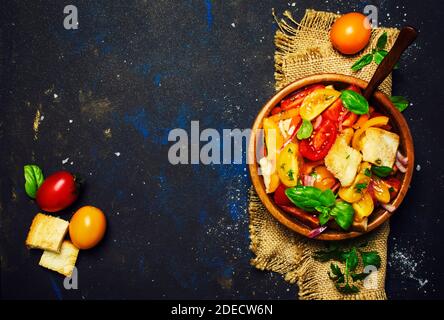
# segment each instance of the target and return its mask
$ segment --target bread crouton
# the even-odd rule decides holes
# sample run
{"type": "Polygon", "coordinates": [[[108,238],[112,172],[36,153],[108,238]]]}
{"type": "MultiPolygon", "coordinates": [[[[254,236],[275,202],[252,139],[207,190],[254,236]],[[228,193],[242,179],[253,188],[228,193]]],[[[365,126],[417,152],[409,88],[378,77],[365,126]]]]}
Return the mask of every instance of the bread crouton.
{"type": "Polygon", "coordinates": [[[362,159],[360,152],[359,152],[348,145],[344,137],[339,136],[336,140],[332,147],[325,158],[325,164],[327,168],[340,182],[342,186],[350,186],[353,182],[357,173],[359,165],[362,159]]]}
{"type": "Polygon", "coordinates": [[[63,240],[65,236],[68,229],[69,222],[62,219],[40,213],[38,213],[34,218],[31,226],[25,244],[30,248],[34,248],[46,250],[55,252],[59,252],[63,240]]]}
{"type": "Polygon", "coordinates": [[[395,161],[396,155],[397,150],[399,145],[399,137],[397,134],[379,128],[371,127],[365,131],[365,135],[362,139],[361,149],[363,156],[363,160],[370,162],[378,166],[382,166],[393,167],[395,161]]]}
{"type": "Polygon", "coordinates": [[[44,251],[42,255],[40,260],[39,265],[62,274],[66,276],[71,276],[78,256],[79,249],[73,245],[70,241],[66,240],[62,242],[60,253],[56,253],[49,251],[44,251]]]}

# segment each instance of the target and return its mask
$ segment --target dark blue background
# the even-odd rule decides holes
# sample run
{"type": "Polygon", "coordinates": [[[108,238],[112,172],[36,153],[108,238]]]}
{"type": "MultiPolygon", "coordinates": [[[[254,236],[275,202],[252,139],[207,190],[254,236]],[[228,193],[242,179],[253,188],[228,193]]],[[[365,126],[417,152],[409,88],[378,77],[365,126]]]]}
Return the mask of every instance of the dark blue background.
{"type": "Polygon", "coordinates": [[[171,128],[189,129],[190,120],[199,120],[201,128],[248,128],[260,108],[274,92],[273,38],[276,28],[271,13],[273,6],[278,14],[289,8],[299,20],[307,7],[335,12],[362,11],[365,4],[375,4],[379,9],[379,18],[382,25],[399,27],[407,22],[419,28],[421,33],[415,45],[406,52],[394,77],[394,93],[407,96],[413,104],[405,113],[415,140],[417,163],[422,168],[415,172],[411,190],[391,223],[387,291],[390,298],[443,298],[443,236],[441,198],[443,192],[442,101],[441,4],[430,1],[300,1],[292,6],[293,1],[75,1],[79,14],[79,30],[63,29],[63,8],[72,1],[32,1],[2,2],[1,57],[1,115],[0,119],[1,165],[1,295],[6,298],[68,299],[145,298],[226,298],[293,299],[297,294],[297,286],[288,284],[278,274],[258,271],[249,265],[247,195],[250,184],[245,165],[191,165],[173,166],[168,163],[168,133],[171,128]],[[104,240],[96,249],[79,252],[79,290],[63,290],[63,277],[37,266],[41,251],[27,251],[23,242],[38,207],[25,195],[22,166],[29,163],[40,164],[46,175],[63,168],[80,174],[87,180],[81,199],[64,214],[65,219],[81,205],[89,204],[103,208],[110,225],[104,240]],[[33,123],[37,108],[44,117],[34,140],[33,123]]]}

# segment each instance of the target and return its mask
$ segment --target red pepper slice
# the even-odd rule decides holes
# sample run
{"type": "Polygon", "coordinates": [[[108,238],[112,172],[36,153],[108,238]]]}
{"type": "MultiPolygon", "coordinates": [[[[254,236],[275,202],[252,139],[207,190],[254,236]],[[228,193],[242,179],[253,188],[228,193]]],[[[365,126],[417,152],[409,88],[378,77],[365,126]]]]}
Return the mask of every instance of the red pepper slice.
{"type": "Polygon", "coordinates": [[[325,118],[322,122],[318,129],[315,130],[312,135],[309,139],[302,140],[300,143],[300,152],[303,157],[312,161],[316,161],[324,159],[330,149],[335,141],[337,136],[337,128],[335,123],[329,119],[325,118]]]}

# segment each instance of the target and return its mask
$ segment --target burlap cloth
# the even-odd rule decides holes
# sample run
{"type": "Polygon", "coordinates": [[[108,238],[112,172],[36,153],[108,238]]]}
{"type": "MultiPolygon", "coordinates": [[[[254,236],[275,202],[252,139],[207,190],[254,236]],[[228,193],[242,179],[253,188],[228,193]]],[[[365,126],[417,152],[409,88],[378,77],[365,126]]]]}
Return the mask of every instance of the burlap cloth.
{"type": "MultiPolygon", "coordinates": [[[[389,232],[389,226],[388,222],[367,235],[347,241],[345,245],[350,246],[368,242],[365,251],[376,250],[381,257],[381,267],[378,271],[376,289],[368,289],[357,283],[361,290],[356,294],[342,294],[338,292],[329,278],[330,262],[321,263],[312,258],[314,252],[325,249],[325,243],[318,240],[310,240],[295,233],[278,223],[262,204],[253,190],[251,190],[249,201],[250,233],[251,243],[250,247],[255,256],[251,261],[252,265],[261,270],[269,270],[280,273],[284,276],[285,280],[299,285],[299,299],[387,299],[384,286],[385,281],[387,250],[387,240],[389,232]]],[[[361,54],[351,57],[347,57],[338,53],[333,49],[329,40],[329,28],[338,16],[332,13],[307,10],[303,18],[300,22],[295,21],[288,10],[284,14],[284,18],[277,21],[279,28],[275,36],[275,44],[277,49],[275,55],[275,65],[276,91],[291,82],[306,76],[318,73],[339,73],[355,76],[368,81],[376,70],[376,64],[372,63],[356,73],[351,70],[351,65],[361,56],[371,51],[376,45],[376,41],[385,30],[388,35],[387,49],[391,47],[398,34],[399,30],[391,28],[379,28],[373,30],[369,46],[361,54]]],[[[391,75],[381,84],[380,89],[386,93],[391,95],[391,75]]]]}

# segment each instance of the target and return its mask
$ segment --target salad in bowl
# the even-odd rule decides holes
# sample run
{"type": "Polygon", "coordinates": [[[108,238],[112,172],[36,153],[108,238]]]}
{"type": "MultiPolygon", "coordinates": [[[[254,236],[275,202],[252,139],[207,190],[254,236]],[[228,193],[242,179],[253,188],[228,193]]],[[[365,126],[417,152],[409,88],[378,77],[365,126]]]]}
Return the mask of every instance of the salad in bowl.
{"type": "Polygon", "coordinates": [[[263,129],[263,145],[253,138],[250,142],[249,157],[256,161],[250,162],[250,171],[255,189],[264,204],[277,219],[292,229],[308,237],[329,240],[335,240],[354,237],[374,229],[389,217],[397,208],[405,195],[412,175],[413,155],[413,145],[410,132],[404,118],[385,95],[378,91],[368,102],[361,94],[367,83],[352,77],[332,74],[308,77],[286,87],[270,100],[257,117],[253,129],[263,129]]]}

